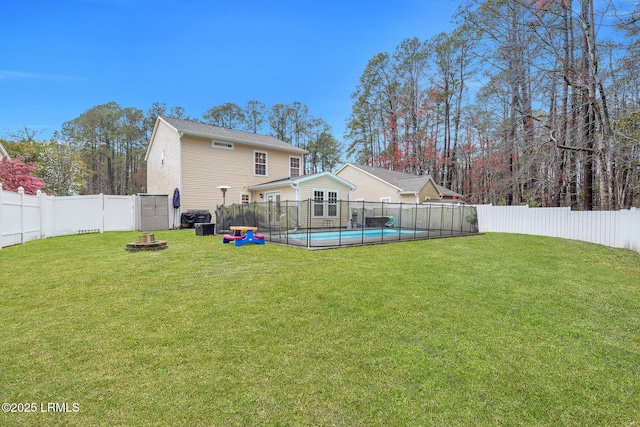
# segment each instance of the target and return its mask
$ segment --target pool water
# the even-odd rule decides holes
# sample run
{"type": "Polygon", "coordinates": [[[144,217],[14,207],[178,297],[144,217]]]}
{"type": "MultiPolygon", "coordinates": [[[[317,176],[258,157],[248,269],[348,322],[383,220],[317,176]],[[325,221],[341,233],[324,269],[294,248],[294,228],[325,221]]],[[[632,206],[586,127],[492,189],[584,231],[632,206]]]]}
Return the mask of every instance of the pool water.
{"type": "Polygon", "coordinates": [[[293,239],[307,239],[308,234],[310,240],[325,240],[348,239],[353,239],[365,237],[365,238],[369,237],[378,238],[389,236],[397,236],[404,234],[425,233],[424,231],[387,229],[356,229],[350,230],[325,232],[293,233],[288,234],[287,237],[293,239]]]}

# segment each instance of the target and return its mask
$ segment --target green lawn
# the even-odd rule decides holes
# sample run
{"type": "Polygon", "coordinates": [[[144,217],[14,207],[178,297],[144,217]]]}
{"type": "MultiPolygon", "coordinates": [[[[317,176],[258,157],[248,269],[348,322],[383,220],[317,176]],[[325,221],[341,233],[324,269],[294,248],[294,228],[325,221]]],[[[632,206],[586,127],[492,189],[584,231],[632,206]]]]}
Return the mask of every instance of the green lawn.
{"type": "Polygon", "coordinates": [[[67,236],[0,249],[0,402],[36,404],[36,413],[0,413],[0,426],[174,425],[197,426],[259,425],[286,426],[314,425],[359,426],[437,425],[632,426],[640,423],[640,255],[629,251],[551,238],[497,234],[316,251],[270,244],[238,247],[222,244],[220,236],[195,236],[190,229],[154,233],[170,243],[166,251],[128,253],[124,244],[138,240],[138,232],[67,236]],[[68,404],[68,412],[47,411],[49,403],[68,404]]]}

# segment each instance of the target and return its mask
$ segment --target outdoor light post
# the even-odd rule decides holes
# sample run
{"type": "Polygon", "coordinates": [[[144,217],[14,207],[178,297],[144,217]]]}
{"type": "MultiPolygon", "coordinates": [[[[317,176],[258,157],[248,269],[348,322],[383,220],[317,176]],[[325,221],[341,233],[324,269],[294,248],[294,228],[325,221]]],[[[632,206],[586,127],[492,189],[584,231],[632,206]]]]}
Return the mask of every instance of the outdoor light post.
{"type": "Polygon", "coordinates": [[[221,185],[217,187],[215,187],[221,190],[223,198],[223,202],[222,204],[224,207],[225,203],[226,195],[226,191],[232,187],[225,185],[221,185]]]}

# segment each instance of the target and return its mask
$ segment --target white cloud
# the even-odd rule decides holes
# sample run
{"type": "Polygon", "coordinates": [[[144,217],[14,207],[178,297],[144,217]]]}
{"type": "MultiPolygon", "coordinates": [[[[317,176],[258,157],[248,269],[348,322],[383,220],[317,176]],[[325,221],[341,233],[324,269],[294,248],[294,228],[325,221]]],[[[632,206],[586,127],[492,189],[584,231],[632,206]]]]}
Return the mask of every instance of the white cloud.
{"type": "Polygon", "coordinates": [[[0,70],[0,80],[23,80],[27,79],[31,80],[36,79],[42,79],[44,76],[38,74],[15,71],[4,70],[0,70]]]}
{"type": "Polygon", "coordinates": [[[0,70],[0,81],[23,81],[27,80],[32,81],[37,80],[53,82],[64,83],[79,81],[78,77],[59,75],[50,75],[17,71],[5,70],[0,70]]]}

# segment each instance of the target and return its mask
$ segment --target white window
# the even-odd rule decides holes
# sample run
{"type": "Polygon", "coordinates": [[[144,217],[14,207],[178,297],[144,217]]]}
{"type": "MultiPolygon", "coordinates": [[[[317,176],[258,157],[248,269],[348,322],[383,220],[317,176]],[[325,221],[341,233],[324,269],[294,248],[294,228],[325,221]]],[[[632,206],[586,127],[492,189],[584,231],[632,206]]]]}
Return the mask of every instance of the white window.
{"type": "Polygon", "coordinates": [[[338,192],[334,190],[314,189],[313,192],[313,217],[325,217],[334,218],[338,216],[338,192]]]}
{"type": "Polygon", "coordinates": [[[267,176],[267,153],[259,151],[254,151],[254,175],[263,176],[267,176]]]}
{"type": "Polygon", "coordinates": [[[234,149],[234,145],[233,143],[220,141],[212,140],[212,147],[215,148],[219,148],[223,149],[232,150],[234,149]]]}
{"type": "Polygon", "coordinates": [[[390,203],[391,201],[391,197],[381,197],[380,200],[380,202],[390,203]]]}
{"type": "Polygon", "coordinates": [[[301,172],[300,167],[301,159],[298,157],[291,157],[289,158],[290,164],[290,177],[296,177],[300,176],[301,172]]]}
{"type": "Polygon", "coordinates": [[[336,217],[338,216],[337,212],[338,200],[338,195],[337,191],[328,190],[327,193],[327,216],[332,217],[336,217]]]}
{"type": "Polygon", "coordinates": [[[250,202],[250,197],[249,193],[241,193],[241,203],[244,204],[249,204],[250,202]]]}
{"type": "Polygon", "coordinates": [[[313,217],[324,217],[324,190],[313,190],[313,217]]]}

